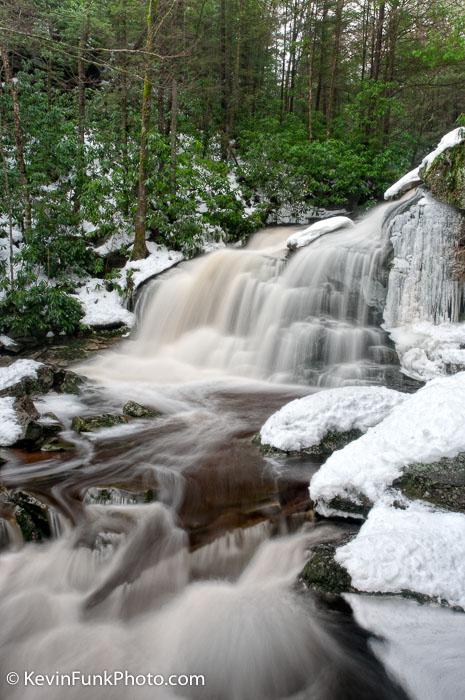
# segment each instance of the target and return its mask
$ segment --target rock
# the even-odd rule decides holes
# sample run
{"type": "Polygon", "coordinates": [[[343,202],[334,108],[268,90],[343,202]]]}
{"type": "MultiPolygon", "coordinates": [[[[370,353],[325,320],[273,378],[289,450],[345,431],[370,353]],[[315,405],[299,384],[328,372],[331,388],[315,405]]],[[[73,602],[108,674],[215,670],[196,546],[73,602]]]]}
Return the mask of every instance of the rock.
{"type": "Polygon", "coordinates": [[[62,431],[64,427],[54,414],[45,414],[41,418],[34,404],[29,396],[25,395],[16,399],[14,403],[14,408],[19,422],[23,429],[22,435],[17,441],[14,446],[24,448],[30,450],[42,448],[43,444],[55,440],[58,434],[62,431]]]}
{"type": "Polygon", "coordinates": [[[26,542],[35,541],[42,541],[51,537],[51,533],[48,515],[48,507],[31,495],[21,491],[17,491],[10,494],[8,498],[8,502],[14,505],[14,515],[22,533],[23,537],[26,542]]]}
{"type": "Polygon", "coordinates": [[[363,494],[354,494],[353,500],[346,496],[345,498],[339,497],[335,497],[325,504],[328,509],[339,512],[343,516],[348,517],[353,516],[357,518],[365,518],[373,505],[363,494]]]}
{"type": "Polygon", "coordinates": [[[113,414],[100,414],[102,415],[86,416],[77,416],[73,418],[71,426],[72,429],[79,433],[86,432],[94,432],[100,429],[111,427],[129,422],[129,417],[125,415],[113,414]]]}
{"type": "Polygon", "coordinates": [[[130,417],[137,418],[145,418],[156,417],[162,415],[160,412],[132,401],[128,401],[123,407],[123,414],[130,417]]]}
{"type": "Polygon", "coordinates": [[[307,455],[318,457],[326,457],[330,455],[335,451],[341,449],[354,440],[358,439],[363,434],[359,429],[355,429],[345,432],[329,431],[319,443],[310,447],[302,449],[301,451],[292,451],[286,452],[272,446],[261,443],[260,434],[256,434],[251,441],[255,444],[259,446],[263,454],[286,454],[290,456],[307,455]]]}
{"type": "Polygon", "coordinates": [[[75,449],[75,445],[68,441],[58,437],[52,437],[47,441],[42,444],[40,448],[42,452],[52,452],[71,451],[75,449]]]}
{"type": "Polygon", "coordinates": [[[351,539],[351,536],[335,543],[324,543],[316,545],[312,550],[311,557],[305,566],[300,576],[307,586],[319,592],[335,594],[340,594],[346,592],[357,592],[352,586],[350,574],[334,560],[334,556],[336,547],[341,546],[351,539]]]}
{"type": "Polygon", "coordinates": [[[461,143],[444,151],[436,157],[431,165],[422,175],[425,183],[435,198],[440,201],[454,206],[465,211],[465,143],[461,143]]]}
{"type": "Polygon", "coordinates": [[[410,499],[419,499],[430,502],[438,506],[454,511],[465,512],[465,452],[454,458],[444,458],[437,462],[429,464],[417,464],[409,465],[404,471],[401,477],[394,481],[393,486],[399,489],[410,499]]]}
{"type": "Polygon", "coordinates": [[[71,371],[57,368],[54,368],[54,380],[53,387],[58,393],[79,394],[84,383],[84,379],[77,374],[71,371]]]}

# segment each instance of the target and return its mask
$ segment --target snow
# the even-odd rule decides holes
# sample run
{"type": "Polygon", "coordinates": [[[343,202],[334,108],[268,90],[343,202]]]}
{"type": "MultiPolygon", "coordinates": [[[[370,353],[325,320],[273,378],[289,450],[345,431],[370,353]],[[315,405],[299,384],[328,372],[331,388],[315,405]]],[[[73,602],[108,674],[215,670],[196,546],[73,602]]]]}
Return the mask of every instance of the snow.
{"type": "Polygon", "coordinates": [[[132,278],[135,289],[146,280],[177,264],[185,258],[181,252],[170,250],[164,246],[148,241],[147,246],[150,254],[147,258],[140,260],[127,262],[121,273],[122,280],[126,280],[128,271],[133,271],[132,278]]]}
{"type": "Polygon", "coordinates": [[[8,336],[0,334],[0,347],[2,346],[8,349],[14,349],[18,348],[18,345],[13,339],[8,336]]]}
{"type": "Polygon", "coordinates": [[[43,366],[42,363],[28,359],[19,359],[10,365],[5,367],[0,367],[0,390],[3,390],[18,383],[22,379],[26,377],[37,378],[37,371],[39,367],[43,366]]]}
{"type": "Polygon", "coordinates": [[[9,446],[14,444],[22,435],[22,429],[17,419],[16,413],[14,409],[14,404],[15,398],[11,397],[0,398],[0,446],[9,446]]]}
{"type": "Polygon", "coordinates": [[[389,596],[382,597],[352,594],[345,594],[344,598],[352,607],[356,622],[379,638],[370,640],[370,646],[386,667],[388,671],[398,678],[412,700],[456,700],[465,696],[465,647],[463,643],[465,636],[465,615],[451,610],[433,606],[422,605],[415,601],[389,596]]]}
{"type": "Polygon", "coordinates": [[[393,408],[384,420],[341,450],[333,453],[312,479],[310,485],[310,495],[320,512],[324,511],[329,501],[337,496],[349,498],[356,502],[360,493],[374,503],[384,494],[386,489],[402,472],[403,467],[418,462],[429,463],[437,461],[443,457],[454,457],[465,449],[465,371],[451,376],[436,378],[393,408]]]}
{"type": "Polygon", "coordinates": [[[110,253],[118,251],[125,246],[129,246],[133,239],[133,236],[128,231],[120,230],[113,234],[100,246],[94,249],[96,254],[102,257],[109,255],[110,253]]]}
{"type": "Polygon", "coordinates": [[[409,190],[419,185],[422,181],[420,175],[420,165],[406,174],[384,192],[384,200],[389,200],[396,199],[409,190]]]}
{"type": "Polygon", "coordinates": [[[397,508],[386,502],[379,502],[373,507],[355,539],[336,550],[335,560],[346,569],[351,577],[353,587],[366,592],[397,593],[407,590],[412,590],[439,600],[446,600],[451,604],[465,608],[465,515],[435,510],[420,502],[413,502],[405,509],[397,508]]]}
{"type": "Polygon", "coordinates": [[[426,156],[421,163],[420,169],[424,172],[430,168],[436,158],[447,149],[452,148],[464,142],[465,140],[465,127],[458,127],[445,135],[438,144],[437,148],[426,156]]]}
{"type": "Polygon", "coordinates": [[[315,240],[328,233],[344,228],[351,228],[355,225],[352,220],[345,216],[334,216],[334,217],[313,223],[303,231],[292,235],[287,239],[286,244],[288,248],[292,250],[308,245],[315,240]]]}
{"type": "Polygon", "coordinates": [[[384,387],[370,386],[346,386],[323,391],[292,401],[284,406],[270,417],[263,426],[260,432],[261,442],[284,451],[299,451],[318,444],[329,431],[344,432],[355,429],[365,432],[368,428],[377,424],[397,405],[405,399],[407,395],[384,387]]]}
{"type": "Polygon", "coordinates": [[[115,324],[125,324],[128,326],[132,326],[134,322],[134,314],[123,307],[121,297],[117,290],[107,291],[102,280],[97,278],[91,278],[83,285],[78,290],[76,294],[72,295],[80,302],[85,314],[81,322],[94,327],[106,327],[115,324]]]}

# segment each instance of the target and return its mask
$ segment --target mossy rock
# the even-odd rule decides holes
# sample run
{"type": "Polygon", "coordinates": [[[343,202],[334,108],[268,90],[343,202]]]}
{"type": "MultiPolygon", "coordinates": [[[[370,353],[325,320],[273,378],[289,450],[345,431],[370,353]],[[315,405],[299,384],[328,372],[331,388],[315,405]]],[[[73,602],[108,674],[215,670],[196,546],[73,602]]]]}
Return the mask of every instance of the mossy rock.
{"type": "Polygon", "coordinates": [[[54,372],[54,390],[60,393],[75,394],[79,394],[84,383],[84,379],[72,371],[60,369],[56,369],[54,372]]]}
{"type": "Polygon", "coordinates": [[[71,428],[78,433],[87,432],[94,432],[103,428],[113,427],[119,425],[129,423],[129,417],[124,415],[116,414],[100,414],[102,415],[84,416],[77,416],[73,418],[71,428]]]}
{"type": "Polygon", "coordinates": [[[133,401],[128,401],[123,407],[123,414],[130,417],[135,418],[153,418],[162,415],[160,412],[140,404],[133,401]]]}
{"type": "Polygon", "coordinates": [[[428,464],[417,464],[409,465],[404,471],[401,477],[394,481],[393,486],[399,489],[410,499],[419,499],[429,502],[446,509],[454,511],[465,512],[465,452],[454,458],[444,458],[437,462],[428,464]]]}
{"type": "Polygon", "coordinates": [[[23,537],[26,542],[34,541],[38,542],[51,538],[51,531],[48,516],[48,507],[29,494],[19,491],[9,494],[8,501],[15,506],[14,512],[17,523],[21,530],[23,537]]]}
{"type": "Polygon", "coordinates": [[[357,429],[343,432],[329,431],[320,442],[312,446],[304,448],[298,451],[285,451],[263,443],[262,444],[259,433],[255,435],[252,442],[260,447],[263,454],[286,454],[290,456],[306,455],[318,457],[326,457],[330,455],[334,452],[341,449],[351,442],[359,438],[363,433],[357,429]]]}
{"type": "Polygon", "coordinates": [[[309,587],[319,592],[335,594],[341,594],[345,592],[356,592],[352,585],[351,578],[347,571],[340,565],[334,559],[336,548],[348,542],[350,538],[346,538],[335,543],[322,543],[315,546],[312,551],[311,557],[305,566],[300,576],[301,580],[309,587]]]}
{"type": "Polygon", "coordinates": [[[436,157],[429,169],[422,173],[423,180],[435,198],[440,201],[454,206],[465,211],[465,142],[448,149],[436,157]]]}
{"type": "Polygon", "coordinates": [[[325,504],[327,508],[336,511],[338,511],[349,516],[352,515],[358,518],[365,518],[368,514],[373,504],[367,497],[362,494],[358,493],[351,498],[348,494],[346,497],[339,496],[335,497],[325,504]]]}

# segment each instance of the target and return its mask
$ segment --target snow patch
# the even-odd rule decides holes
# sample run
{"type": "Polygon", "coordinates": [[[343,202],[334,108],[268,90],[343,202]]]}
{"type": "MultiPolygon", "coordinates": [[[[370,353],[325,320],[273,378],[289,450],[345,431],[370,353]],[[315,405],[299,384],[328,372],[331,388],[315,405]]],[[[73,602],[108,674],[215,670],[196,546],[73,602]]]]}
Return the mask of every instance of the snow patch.
{"type": "Polygon", "coordinates": [[[315,240],[328,233],[333,232],[342,228],[351,228],[355,226],[352,220],[345,216],[335,216],[328,219],[316,222],[311,225],[303,231],[292,235],[287,239],[286,244],[288,248],[292,250],[308,245],[315,240]]]}
{"type": "Polygon", "coordinates": [[[336,551],[335,560],[350,573],[353,586],[362,591],[388,593],[400,593],[405,590],[411,590],[439,600],[444,599],[465,609],[465,514],[436,511],[422,503],[413,502],[404,510],[379,501],[371,510],[357,537],[336,551]]]}
{"type": "Polygon", "coordinates": [[[16,413],[14,409],[15,397],[5,397],[0,399],[0,446],[4,447],[12,445],[22,436],[22,428],[17,419],[16,413]]]}
{"type": "Polygon", "coordinates": [[[417,462],[432,463],[444,457],[452,458],[465,450],[465,371],[451,376],[434,379],[394,408],[381,423],[369,429],[365,434],[342,449],[333,453],[312,479],[310,485],[310,497],[318,503],[327,504],[336,496],[356,501],[359,493],[375,503],[384,494],[386,489],[402,472],[403,467],[417,462]]]}
{"type": "Polygon", "coordinates": [[[36,378],[39,367],[43,366],[42,363],[28,359],[19,359],[10,365],[5,367],[0,367],[0,391],[16,384],[24,378],[27,377],[36,378]]]}
{"type": "Polygon", "coordinates": [[[430,168],[436,158],[447,149],[452,148],[464,142],[465,140],[465,128],[459,127],[445,135],[438,144],[437,148],[426,156],[421,163],[420,169],[425,172],[430,168]]]}
{"type": "Polygon", "coordinates": [[[405,399],[407,395],[384,387],[370,386],[348,386],[323,391],[292,401],[268,418],[260,432],[261,442],[284,451],[299,451],[318,444],[329,431],[345,432],[355,429],[365,432],[368,428],[377,424],[397,405],[405,399]]]}
{"type": "Polygon", "coordinates": [[[95,278],[91,278],[83,285],[78,290],[76,294],[72,295],[80,302],[85,314],[82,323],[95,327],[106,327],[118,324],[124,324],[128,326],[132,326],[134,322],[134,314],[123,307],[121,295],[115,290],[109,291],[105,288],[104,283],[101,279],[95,278]]]}

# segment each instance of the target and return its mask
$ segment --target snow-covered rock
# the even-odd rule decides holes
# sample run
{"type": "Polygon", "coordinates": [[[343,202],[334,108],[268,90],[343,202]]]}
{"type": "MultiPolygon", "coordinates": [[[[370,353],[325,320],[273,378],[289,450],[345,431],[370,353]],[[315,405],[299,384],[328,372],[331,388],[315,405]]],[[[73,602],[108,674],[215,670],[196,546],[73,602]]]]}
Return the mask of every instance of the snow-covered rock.
{"type": "Polygon", "coordinates": [[[333,454],[313,477],[310,484],[310,495],[322,514],[328,513],[329,504],[336,497],[350,500],[358,504],[363,497],[374,503],[384,495],[386,490],[402,472],[403,467],[417,462],[428,463],[437,461],[443,457],[454,457],[465,450],[465,371],[448,377],[436,378],[393,408],[384,420],[368,430],[364,435],[333,454]]]}
{"type": "Polygon", "coordinates": [[[420,165],[405,175],[385,191],[384,196],[384,200],[389,200],[396,199],[411,189],[417,186],[422,182],[419,171],[420,171],[420,165]]]}
{"type": "Polygon", "coordinates": [[[436,148],[425,157],[422,162],[420,167],[421,175],[430,168],[437,157],[446,150],[454,147],[464,142],[465,140],[465,127],[458,127],[445,135],[441,140],[436,148]]]}
{"type": "Polygon", "coordinates": [[[94,278],[89,280],[79,288],[74,296],[81,304],[84,311],[83,323],[93,327],[98,327],[102,328],[123,325],[132,326],[134,322],[134,314],[123,306],[123,299],[117,290],[108,291],[105,287],[104,282],[100,279],[94,278]]]}
{"type": "Polygon", "coordinates": [[[384,194],[384,199],[389,200],[396,199],[409,190],[419,185],[423,180],[423,176],[431,166],[436,158],[447,149],[452,148],[465,141],[465,128],[460,127],[445,135],[441,140],[436,148],[423,159],[420,165],[409,172],[388,188],[384,194]]]}
{"type": "Polygon", "coordinates": [[[284,451],[299,451],[317,445],[331,430],[341,433],[355,430],[365,432],[368,428],[377,424],[397,405],[403,401],[407,395],[384,387],[368,386],[348,386],[323,391],[292,401],[270,416],[261,429],[260,436],[262,443],[284,451]]]}
{"type": "Polygon", "coordinates": [[[27,377],[33,378],[37,378],[37,372],[40,367],[44,367],[42,363],[28,359],[19,359],[10,365],[5,367],[0,367],[0,391],[3,391],[19,383],[23,379],[27,377]]]}
{"type": "Polygon", "coordinates": [[[19,346],[17,342],[8,336],[0,334],[0,349],[4,349],[11,352],[15,352],[15,351],[19,350],[19,346]]]}
{"type": "Polygon", "coordinates": [[[308,245],[325,234],[330,233],[343,228],[351,228],[355,225],[352,220],[345,216],[335,216],[330,218],[315,222],[301,232],[291,235],[286,242],[287,247],[292,250],[308,245]]]}
{"type": "Polygon", "coordinates": [[[14,407],[15,397],[2,397],[0,400],[0,446],[4,447],[12,445],[22,436],[23,429],[18,420],[14,407]]]}
{"type": "Polygon", "coordinates": [[[335,560],[348,571],[352,580],[352,585],[360,591],[388,593],[400,593],[404,591],[413,591],[465,608],[465,515],[438,511],[420,502],[413,502],[405,509],[397,508],[388,503],[379,502],[373,507],[356,538],[336,550],[335,560]]]}

